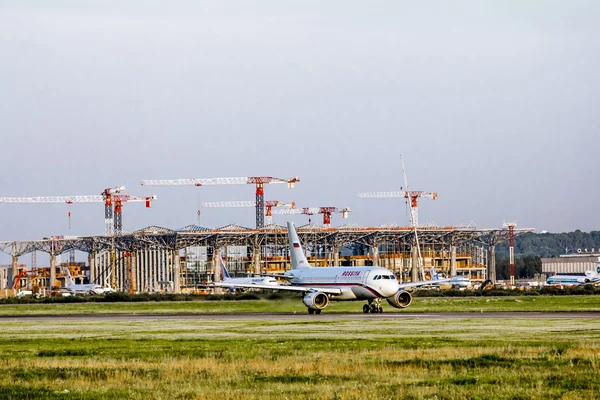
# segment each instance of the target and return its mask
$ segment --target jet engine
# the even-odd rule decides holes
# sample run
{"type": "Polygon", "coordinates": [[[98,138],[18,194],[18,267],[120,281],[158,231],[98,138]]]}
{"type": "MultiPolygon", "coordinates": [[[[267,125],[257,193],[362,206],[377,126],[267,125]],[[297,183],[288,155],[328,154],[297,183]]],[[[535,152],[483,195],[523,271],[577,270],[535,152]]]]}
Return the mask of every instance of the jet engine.
{"type": "Polygon", "coordinates": [[[393,296],[386,299],[388,303],[392,306],[396,308],[405,308],[409,306],[412,302],[412,297],[410,293],[405,291],[400,290],[402,291],[399,291],[393,296]]]}
{"type": "Polygon", "coordinates": [[[329,300],[328,296],[324,293],[320,292],[310,292],[305,295],[303,299],[303,303],[310,309],[321,310],[325,308],[328,304],[329,300]]]}

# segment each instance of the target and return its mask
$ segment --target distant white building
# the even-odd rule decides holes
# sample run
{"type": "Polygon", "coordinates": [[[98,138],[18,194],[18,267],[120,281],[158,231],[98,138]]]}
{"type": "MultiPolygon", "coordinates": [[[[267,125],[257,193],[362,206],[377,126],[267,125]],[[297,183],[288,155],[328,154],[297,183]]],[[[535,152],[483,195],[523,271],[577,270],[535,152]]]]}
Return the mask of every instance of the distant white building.
{"type": "Polygon", "coordinates": [[[556,258],[541,258],[542,266],[542,273],[547,275],[562,274],[582,274],[586,271],[591,270],[595,270],[597,262],[600,262],[600,252],[594,253],[581,253],[562,255],[556,258]]]}

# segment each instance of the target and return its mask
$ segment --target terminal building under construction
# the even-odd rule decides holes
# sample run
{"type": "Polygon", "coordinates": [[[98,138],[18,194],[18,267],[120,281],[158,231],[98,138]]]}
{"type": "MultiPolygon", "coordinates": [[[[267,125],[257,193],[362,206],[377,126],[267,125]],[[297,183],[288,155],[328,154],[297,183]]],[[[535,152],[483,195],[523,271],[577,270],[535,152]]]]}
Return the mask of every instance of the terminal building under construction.
{"type": "MultiPolygon", "coordinates": [[[[0,251],[12,256],[12,264],[0,267],[0,289],[9,290],[27,289],[41,292],[56,291],[65,284],[66,267],[76,283],[95,283],[129,293],[160,292],[192,292],[222,278],[219,257],[224,260],[231,276],[246,276],[250,274],[281,273],[289,268],[287,229],[283,226],[268,225],[260,229],[251,229],[236,225],[229,225],[216,229],[191,225],[175,230],[152,226],[127,234],[107,236],[72,237],[54,237],[31,241],[0,242],[0,251]],[[44,252],[50,255],[50,266],[41,268],[21,263],[29,253],[35,258],[36,252],[44,252]],[[57,261],[61,255],[76,252],[88,253],[88,261],[83,263],[57,261]]],[[[495,244],[509,239],[509,229],[479,229],[472,226],[460,227],[425,226],[416,228],[391,226],[366,228],[351,224],[333,228],[312,224],[298,227],[298,233],[313,266],[322,267],[335,265],[348,266],[380,265],[394,271],[400,281],[428,279],[427,270],[431,267],[450,276],[467,275],[476,280],[495,279],[495,244]]],[[[513,229],[511,235],[519,235],[532,229],[513,229]]]]}

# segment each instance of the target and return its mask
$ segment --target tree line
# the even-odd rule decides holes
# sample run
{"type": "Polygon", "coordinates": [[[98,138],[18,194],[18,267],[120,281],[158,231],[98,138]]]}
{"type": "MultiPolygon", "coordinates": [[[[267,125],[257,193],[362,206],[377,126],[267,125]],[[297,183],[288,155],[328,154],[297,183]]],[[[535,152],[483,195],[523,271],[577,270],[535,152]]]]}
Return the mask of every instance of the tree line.
{"type": "MultiPolygon", "coordinates": [[[[577,230],[573,232],[563,233],[526,233],[515,238],[515,278],[531,278],[541,273],[541,258],[548,258],[557,257],[563,254],[576,254],[580,248],[582,252],[590,252],[594,251],[600,253],[600,231],[584,232],[577,230]]],[[[496,273],[498,279],[509,279],[510,274],[509,267],[509,245],[507,241],[496,245],[496,273]]]]}

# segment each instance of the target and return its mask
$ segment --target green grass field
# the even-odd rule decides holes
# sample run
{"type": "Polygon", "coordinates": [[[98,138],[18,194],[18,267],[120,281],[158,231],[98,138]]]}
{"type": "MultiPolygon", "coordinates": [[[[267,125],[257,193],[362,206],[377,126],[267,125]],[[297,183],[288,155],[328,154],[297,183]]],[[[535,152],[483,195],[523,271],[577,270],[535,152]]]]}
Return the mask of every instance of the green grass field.
{"type": "Polygon", "coordinates": [[[297,321],[217,320],[146,320],[30,321],[0,322],[0,398],[19,399],[258,399],[277,398],[300,399],[380,399],[384,398],[441,399],[597,399],[600,395],[600,319],[567,320],[563,319],[467,319],[461,320],[385,319],[372,323],[363,320],[319,321],[307,317],[297,321]]]}
{"type": "MultiPolygon", "coordinates": [[[[393,318],[325,320],[309,315],[297,320],[217,319],[87,319],[0,320],[0,399],[264,399],[273,398],[308,399],[600,399],[600,318],[478,319],[480,311],[599,311],[600,303],[598,296],[530,297],[460,298],[416,298],[412,307],[402,311],[386,306],[386,312],[470,311],[474,316],[462,319],[393,318]]],[[[128,303],[25,304],[0,306],[0,316],[114,313],[220,313],[273,311],[307,313],[299,298],[276,301],[220,301],[128,303]]],[[[332,303],[325,313],[359,311],[362,303],[332,303]]]]}
{"type": "MultiPolygon", "coordinates": [[[[301,297],[291,299],[275,300],[222,301],[147,302],[101,303],[22,304],[0,304],[0,316],[17,315],[75,314],[146,313],[226,313],[249,312],[289,312],[306,313],[306,307],[302,304],[301,297]]],[[[402,313],[413,312],[455,312],[510,311],[600,311],[600,296],[521,296],[517,297],[448,297],[414,298],[413,304],[409,308],[401,310],[395,309],[383,302],[385,313],[398,312],[402,313]]],[[[323,311],[328,313],[343,312],[361,312],[363,302],[333,302],[323,311]]]]}

